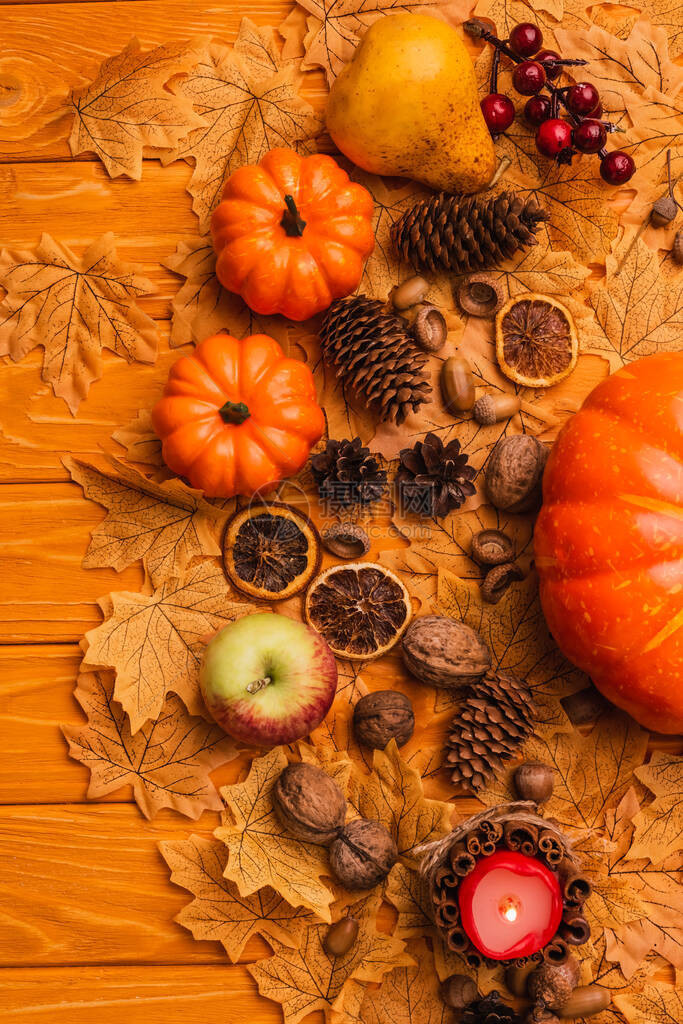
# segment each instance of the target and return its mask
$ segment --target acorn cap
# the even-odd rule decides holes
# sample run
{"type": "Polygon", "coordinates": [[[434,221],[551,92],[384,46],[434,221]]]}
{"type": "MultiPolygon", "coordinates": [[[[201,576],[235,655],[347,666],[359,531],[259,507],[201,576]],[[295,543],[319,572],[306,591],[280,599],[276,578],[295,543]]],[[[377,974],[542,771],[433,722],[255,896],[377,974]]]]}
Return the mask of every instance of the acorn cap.
{"type": "Polygon", "coordinates": [[[460,284],[457,294],[457,301],[463,311],[472,316],[484,318],[493,316],[502,305],[504,299],[499,282],[490,275],[483,274],[471,275],[460,284]]]}

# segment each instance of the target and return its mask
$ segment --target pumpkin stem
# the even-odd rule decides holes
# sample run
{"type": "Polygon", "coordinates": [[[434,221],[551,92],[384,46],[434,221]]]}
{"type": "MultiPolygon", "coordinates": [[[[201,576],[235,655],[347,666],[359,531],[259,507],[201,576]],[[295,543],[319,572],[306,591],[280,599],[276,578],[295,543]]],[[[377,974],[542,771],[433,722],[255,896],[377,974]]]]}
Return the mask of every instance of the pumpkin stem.
{"type": "Polygon", "coordinates": [[[284,213],[280,223],[288,237],[301,237],[306,226],[306,222],[301,217],[299,213],[295,202],[293,196],[288,194],[284,196],[287,209],[284,213]]]}
{"type": "Polygon", "coordinates": [[[240,425],[251,415],[249,410],[245,403],[235,403],[228,401],[219,410],[219,414],[226,424],[240,425]]]}

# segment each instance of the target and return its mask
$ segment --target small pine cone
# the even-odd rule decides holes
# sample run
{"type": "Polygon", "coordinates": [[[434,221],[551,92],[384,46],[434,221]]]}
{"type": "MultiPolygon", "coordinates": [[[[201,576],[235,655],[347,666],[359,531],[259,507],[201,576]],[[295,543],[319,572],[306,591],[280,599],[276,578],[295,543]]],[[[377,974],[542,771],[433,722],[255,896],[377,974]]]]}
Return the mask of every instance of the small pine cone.
{"type": "Polygon", "coordinates": [[[493,670],[469,687],[464,701],[452,725],[452,730],[447,738],[446,762],[452,769],[452,782],[476,791],[484,786],[489,778],[500,770],[533,731],[533,716],[536,711],[532,693],[528,686],[512,674],[493,670]]]}
{"type": "Polygon", "coordinates": [[[394,420],[399,426],[411,411],[415,412],[428,400],[431,389],[424,370],[428,355],[418,349],[406,329],[406,322],[395,314],[386,312],[381,302],[362,296],[354,296],[334,301],[324,316],[320,332],[321,346],[325,360],[336,367],[336,375],[376,411],[381,421],[394,420]]]}
{"type": "Polygon", "coordinates": [[[404,510],[425,516],[442,517],[461,506],[467,498],[477,492],[473,482],[476,472],[468,463],[468,458],[460,449],[460,442],[455,438],[445,446],[438,435],[429,433],[412,448],[404,449],[400,452],[401,467],[396,477],[399,488],[401,504],[404,510]]]}
{"type": "Polygon", "coordinates": [[[460,1019],[460,1024],[519,1024],[519,1016],[513,1008],[502,1002],[499,993],[494,990],[483,998],[474,1001],[465,1008],[460,1019]]]}
{"type": "Polygon", "coordinates": [[[321,499],[328,501],[343,507],[350,505],[368,505],[379,500],[385,491],[387,478],[386,470],[381,469],[377,460],[362,443],[359,436],[351,440],[329,440],[324,451],[311,457],[311,468],[321,499]]]}
{"type": "Polygon", "coordinates": [[[442,193],[416,204],[394,223],[391,233],[394,246],[400,257],[418,270],[447,270],[462,273],[478,271],[496,267],[519,250],[536,244],[535,234],[540,223],[549,220],[549,215],[532,196],[522,197],[510,191],[489,199],[442,193]]]}

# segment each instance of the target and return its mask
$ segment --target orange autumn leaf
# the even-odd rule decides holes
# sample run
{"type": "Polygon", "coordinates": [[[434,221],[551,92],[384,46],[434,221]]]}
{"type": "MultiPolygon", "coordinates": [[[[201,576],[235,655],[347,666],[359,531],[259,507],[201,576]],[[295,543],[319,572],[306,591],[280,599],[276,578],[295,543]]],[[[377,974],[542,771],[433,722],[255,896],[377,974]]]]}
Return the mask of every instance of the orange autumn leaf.
{"type": "Polygon", "coordinates": [[[366,992],[358,1018],[359,1024],[447,1024],[454,1017],[444,1004],[440,990],[440,983],[435,969],[433,956],[423,942],[412,942],[407,951],[416,960],[413,964],[397,967],[383,979],[379,988],[370,989],[366,992]]]}
{"type": "Polygon", "coordinates": [[[683,1017],[683,988],[649,982],[639,991],[624,992],[614,996],[615,1004],[630,1024],[679,1024],[683,1017]]]}
{"type": "Polygon", "coordinates": [[[683,758],[660,751],[655,751],[650,761],[636,770],[637,777],[655,796],[654,801],[645,806],[634,819],[635,829],[634,845],[630,854],[634,857],[647,857],[654,864],[659,864],[670,856],[683,851],[683,758]]]}
{"type": "Polygon", "coordinates": [[[94,800],[131,784],[136,802],[147,818],[152,818],[165,806],[196,820],[205,810],[218,810],[222,801],[208,774],[215,768],[235,758],[238,752],[234,744],[217,725],[189,715],[178,697],[173,695],[165,701],[155,721],[147,723],[132,736],[127,715],[114,697],[114,678],[111,672],[85,672],[80,675],[75,695],[88,720],[86,725],[62,725],[62,730],[69,744],[71,756],[85,765],[92,773],[87,796],[94,800]]]}
{"type": "Polygon", "coordinates": [[[250,896],[241,896],[236,886],[224,877],[229,852],[222,843],[199,836],[191,836],[186,840],[160,842],[161,853],[171,870],[171,881],[189,891],[195,898],[180,911],[174,920],[191,931],[196,940],[220,941],[233,963],[238,961],[248,940],[256,934],[275,939],[287,946],[297,947],[310,916],[300,908],[292,908],[277,894],[267,886],[250,896]]]}
{"type": "Polygon", "coordinates": [[[34,250],[1,250],[0,255],[0,285],[7,293],[0,303],[0,355],[9,355],[16,363],[36,347],[44,348],[42,380],[53,388],[54,394],[64,399],[73,415],[88,393],[91,383],[101,377],[103,368],[102,349],[106,348],[130,362],[155,363],[158,335],[154,321],[140,309],[136,300],[153,290],[152,283],[137,273],[137,268],[120,260],[116,253],[113,233],[107,233],[91,244],[80,257],[44,233],[34,250]]]}
{"type": "Polygon", "coordinates": [[[191,103],[169,91],[165,86],[173,76],[188,72],[199,58],[197,48],[188,42],[158,46],[148,53],[141,52],[138,40],[133,38],[122,52],[104,61],[95,80],[88,85],[72,92],[69,102],[75,116],[69,142],[73,156],[93,151],[101,160],[110,177],[125,175],[134,179],[141,179],[143,157],[147,151],[173,147],[190,131],[204,122],[193,110],[191,103]]]}

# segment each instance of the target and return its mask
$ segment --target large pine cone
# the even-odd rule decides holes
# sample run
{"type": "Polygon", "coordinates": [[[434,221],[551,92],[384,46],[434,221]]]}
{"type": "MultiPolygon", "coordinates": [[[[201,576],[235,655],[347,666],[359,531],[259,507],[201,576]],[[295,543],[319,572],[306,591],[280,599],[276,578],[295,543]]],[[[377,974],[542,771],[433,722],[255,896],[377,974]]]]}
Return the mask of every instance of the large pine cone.
{"type": "Polygon", "coordinates": [[[469,687],[464,701],[453,723],[447,741],[446,763],[452,770],[451,776],[454,783],[467,787],[475,791],[483,787],[491,776],[498,772],[533,731],[533,717],[536,711],[531,690],[527,685],[510,673],[491,671],[469,687]]]}
{"type": "Polygon", "coordinates": [[[353,296],[348,298],[335,300],[325,314],[320,331],[321,346],[325,360],[336,367],[336,375],[372,407],[382,421],[393,420],[400,425],[411,411],[415,412],[428,399],[431,388],[424,371],[427,355],[418,349],[407,332],[405,321],[393,314],[385,312],[381,302],[362,296],[353,296]]]}
{"type": "Polygon", "coordinates": [[[477,473],[468,463],[468,457],[460,451],[460,443],[456,438],[445,446],[438,435],[429,432],[423,440],[416,443],[413,448],[403,449],[400,453],[401,467],[396,477],[403,510],[426,516],[442,517],[461,506],[468,496],[474,495],[476,489],[472,481],[477,473]]]}
{"type": "Polygon", "coordinates": [[[318,488],[321,499],[343,506],[354,505],[368,505],[380,499],[386,487],[387,475],[385,470],[381,469],[377,460],[362,443],[359,436],[351,440],[329,440],[324,451],[311,457],[311,469],[318,488]]]}
{"type": "Polygon", "coordinates": [[[537,244],[535,234],[540,223],[549,220],[549,215],[532,196],[524,198],[512,192],[505,192],[496,197],[488,199],[442,193],[419,202],[392,225],[392,241],[401,258],[418,270],[448,270],[463,273],[491,268],[499,265],[519,250],[537,244]]]}

